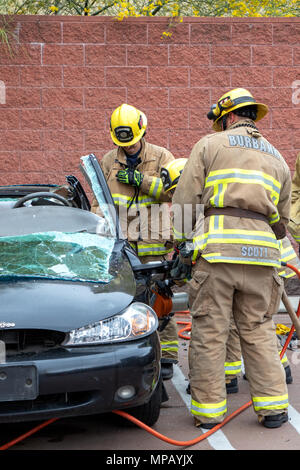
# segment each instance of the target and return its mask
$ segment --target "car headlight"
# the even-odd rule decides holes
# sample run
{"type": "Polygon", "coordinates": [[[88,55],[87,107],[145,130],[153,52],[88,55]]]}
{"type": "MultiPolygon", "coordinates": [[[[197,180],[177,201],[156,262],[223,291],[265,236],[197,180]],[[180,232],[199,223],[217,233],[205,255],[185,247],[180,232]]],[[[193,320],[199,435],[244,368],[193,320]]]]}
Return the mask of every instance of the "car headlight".
{"type": "Polygon", "coordinates": [[[137,339],[143,336],[148,335],[157,329],[158,323],[157,316],[151,307],[142,303],[132,303],[128,308],[119,314],[99,322],[70,331],[68,338],[63,344],[65,346],[72,346],[93,345],[120,341],[137,339]]]}

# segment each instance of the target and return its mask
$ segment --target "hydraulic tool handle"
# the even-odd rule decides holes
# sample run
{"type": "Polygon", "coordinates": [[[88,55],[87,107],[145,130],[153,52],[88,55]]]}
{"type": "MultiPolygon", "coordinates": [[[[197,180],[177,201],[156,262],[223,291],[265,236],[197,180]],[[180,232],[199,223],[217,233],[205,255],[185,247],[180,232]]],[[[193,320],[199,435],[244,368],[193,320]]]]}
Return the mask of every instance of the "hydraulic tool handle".
{"type": "Polygon", "coordinates": [[[300,321],[295,312],[291,304],[285,291],[284,289],[282,296],[282,301],[288,313],[293,324],[293,326],[296,331],[298,337],[300,340],[300,321]]]}
{"type": "MultiPolygon", "coordinates": [[[[285,353],[291,339],[295,330],[294,324],[293,324],[290,331],[284,346],[280,354],[280,359],[282,358],[285,353]]],[[[289,268],[294,271],[297,275],[300,280],[300,271],[295,267],[285,262],[281,262],[281,265],[289,268]]],[[[299,302],[297,311],[296,315],[298,319],[300,315],[300,300],[299,302]]],[[[298,338],[300,339],[300,338],[297,333],[298,338]]]]}

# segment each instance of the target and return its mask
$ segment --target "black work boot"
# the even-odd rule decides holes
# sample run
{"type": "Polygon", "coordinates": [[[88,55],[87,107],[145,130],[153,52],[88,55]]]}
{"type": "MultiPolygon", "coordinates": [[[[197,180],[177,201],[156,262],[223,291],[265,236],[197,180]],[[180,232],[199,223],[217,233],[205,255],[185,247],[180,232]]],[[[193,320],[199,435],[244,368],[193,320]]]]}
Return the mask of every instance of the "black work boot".
{"type": "MultiPolygon", "coordinates": [[[[238,382],[237,378],[233,378],[229,383],[226,383],[226,390],[227,394],[238,393],[238,382]]],[[[186,393],[188,394],[192,393],[190,391],[190,383],[189,383],[186,389],[186,393]]]]}
{"type": "Polygon", "coordinates": [[[290,366],[288,365],[289,366],[285,367],[286,380],[286,384],[291,384],[293,382],[293,378],[291,372],[290,366]]]}
{"type": "Polygon", "coordinates": [[[283,424],[288,421],[288,414],[286,413],[280,413],[282,414],[264,416],[261,422],[263,425],[264,426],[268,428],[277,428],[281,426],[283,424]]]}
{"type": "Polygon", "coordinates": [[[209,430],[214,428],[217,424],[220,424],[218,423],[202,423],[200,426],[201,428],[209,430]]]}
{"type": "Polygon", "coordinates": [[[162,379],[164,380],[168,380],[172,378],[173,376],[173,363],[165,360],[163,359],[161,359],[161,369],[162,379]]]}
{"type": "Polygon", "coordinates": [[[226,383],[226,390],[227,394],[239,393],[238,392],[238,379],[236,378],[233,379],[229,381],[231,382],[226,383]]]}

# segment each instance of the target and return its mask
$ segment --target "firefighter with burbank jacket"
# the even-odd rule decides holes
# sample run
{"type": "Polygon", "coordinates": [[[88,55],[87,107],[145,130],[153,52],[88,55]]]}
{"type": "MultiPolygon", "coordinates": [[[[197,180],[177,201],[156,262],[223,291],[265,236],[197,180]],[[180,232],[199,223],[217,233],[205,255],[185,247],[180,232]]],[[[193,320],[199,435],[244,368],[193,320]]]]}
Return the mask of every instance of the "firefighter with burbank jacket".
{"type": "MultiPolygon", "coordinates": [[[[224,366],[226,394],[238,393],[238,379],[242,370],[242,356],[238,331],[232,315],[230,325],[228,339],[226,345],[226,354],[224,366]]],[[[184,158],[179,158],[167,164],[166,167],[161,169],[161,176],[164,186],[165,192],[170,192],[173,196],[181,174],[188,159],[184,158]]],[[[300,267],[300,261],[287,236],[279,240],[280,250],[280,260],[295,266],[299,271],[300,267]]],[[[293,380],[289,363],[286,353],[280,359],[285,371],[286,383],[291,384],[293,380]]],[[[290,278],[298,276],[293,270],[287,267],[279,268],[278,273],[285,281],[290,278]]],[[[278,337],[277,344],[279,355],[282,349],[281,343],[278,337]]],[[[189,299],[190,305],[193,301],[193,296],[194,292],[190,292],[189,299]]],[[[190,383],[185,391],[190,395],[190,383]]],[[[187,290],[189,286],[187,282],[187,290]]]]}
{"type": "MultiPolygon", "coordinates": [[[[193,239],[189,233],[181,233],[181,238],[192,241],[197,255],[196,263],[193,268],[190,289],[194,291],[194,301],[191,307],[192,323],[189,360],[191,393],[191,410],[196,426],[210,429],[224,420],[227,410],[224,368],[226,346],[232,313],[239,333],[243,358],[254,410],[264,427],[277,428],[287,421],[288,395],[284,371],[278,354],[273,315],[278,309],[283,290],[283,280],[275,269],[280,267],[279,239],[284,238],[289,219],[291,184],[290,170],[280,153],[261,134],[254,123],[267,115],[268,107],[256,101],[248,90],[238,88],[225,93],[211,109],[207,116],[212,120],[215,133],[204,137],[195,144],[173,196],[173,204],[193,206],[192,225],[196,224],[196,212],[199,204],[204,208],[204,231],[193,239]]],[[[183,266],[191,262],[191,256],[179,256],[183,266]]],[[[174,217],[174,233],[178,234],[183,227],[177,225],[174,217]]]]}
{"type": "MultiPolygon", "coordinates": [[[[170,224],[156,224],[151,232],[151,211],[154,205],[164,202],[170,202],[170,196],[164,192],[163,186],[160,176],[161,167],[174,160],[174,156],[167,149],[148,143],[145,139],[147,124],[147,118],[143,112],[128,104],[123,104],[113,111],[110,122],[110,132],[112,140],[116,147],[105,155],[100,162],[101,167],[111,192],[114,202],[117,207],[121,226],[124,235],[132,245],[142,263],[164,260],[167,254],[172,251],[172,243],[170,243],[170,224]],[[164,232],[164,226],[169,227],[164,232]]],[[[163,330],[159,332],[162,354],[161,364],[162,376],[165,381],[173,376],[173,364],[178,361],[178,337],[175,319],[171,318],[163,330]]],[[[95,198],[91,207],[92,212],[97,212],[99,206],[95,198]]],[[[162,219],[162,212],[158,215],[162,219]]]]}

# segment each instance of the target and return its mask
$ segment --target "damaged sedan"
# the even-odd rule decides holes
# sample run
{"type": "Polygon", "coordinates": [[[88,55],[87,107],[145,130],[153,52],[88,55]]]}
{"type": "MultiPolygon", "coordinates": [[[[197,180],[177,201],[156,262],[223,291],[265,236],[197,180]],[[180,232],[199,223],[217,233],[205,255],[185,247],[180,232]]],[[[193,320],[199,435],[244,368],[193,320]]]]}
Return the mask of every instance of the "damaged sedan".
{"type": "Polygon", "coordinates": [[[160,372],[161,351],[157,331],[158,319],[149,302],[145,302],[145,291],[149,289],[149,279],[167,277],[168,262],[142,265],[127,241],[122,237],[114,205],[97,159],[93,154],[81,158],[81,169],[86,181],[101,207],[102,217],[90,212],[90,202],[77,177],[67,176],[65,185],[14,185],[0,186],[0,422],[15,422],[104,413],[116,410],[126,410],[149,425],[153,425],[159,417],[161,402],[166,399],[160,372]]]}

